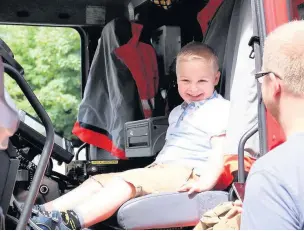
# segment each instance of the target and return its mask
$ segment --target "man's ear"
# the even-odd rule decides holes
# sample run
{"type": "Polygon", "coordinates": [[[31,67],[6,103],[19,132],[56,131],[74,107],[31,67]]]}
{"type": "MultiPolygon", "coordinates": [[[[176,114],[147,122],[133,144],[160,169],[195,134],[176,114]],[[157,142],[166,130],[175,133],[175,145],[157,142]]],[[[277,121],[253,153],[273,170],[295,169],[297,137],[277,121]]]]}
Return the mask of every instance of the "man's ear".
{"type": "Polygon", "coordinates": [[[215,76],[214,86],[216,86],[219,82],[221,73],[219,72],[221,71],[217,71],[217,72],[215,76]]]}
{"type": "Polygon", "coordinates": [[[278,98],[276,97],[280,96],[282,90],[281,87],[281,83],[279,79],[272,73],[269,74],[270,80],[270,86],[272,89],[272,91],[273,97],[278,98]]]}

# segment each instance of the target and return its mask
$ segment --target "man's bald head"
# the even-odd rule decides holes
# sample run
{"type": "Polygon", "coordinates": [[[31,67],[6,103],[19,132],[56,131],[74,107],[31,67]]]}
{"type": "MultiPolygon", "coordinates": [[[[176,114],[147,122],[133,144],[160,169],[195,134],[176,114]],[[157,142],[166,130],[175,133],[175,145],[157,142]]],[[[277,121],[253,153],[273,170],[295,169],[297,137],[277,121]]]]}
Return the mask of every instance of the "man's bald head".
{"type": "Polygon", "coordinates": [[[264,49],[263,62],[263,71],[269,71],[274,73],[283,79],[284,86],[288,89],[291,93],[299,95],[304,95],[304,21],[293,21],[276,28],[273,32],[269,34],[265,41],[264,49]]]}

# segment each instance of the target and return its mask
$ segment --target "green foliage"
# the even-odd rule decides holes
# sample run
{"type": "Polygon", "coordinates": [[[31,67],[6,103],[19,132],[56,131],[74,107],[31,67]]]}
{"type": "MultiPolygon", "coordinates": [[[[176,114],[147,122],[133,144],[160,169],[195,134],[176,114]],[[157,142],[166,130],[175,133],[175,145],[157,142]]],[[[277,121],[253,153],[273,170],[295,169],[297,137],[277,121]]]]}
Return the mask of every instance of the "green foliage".
{"type": "MultiPolygon", "coordinates": [[[[0,25],[0,36],[9,46],[13,52],[17,61],[22,65],[25,71],[25,78],[44,107],[53,122],[56,132],[67,138],[72,138],[71,130],[77,117],[78,108],[81,98],[81,61],[80,48],[81,44],[79,32],[71,28],[47,27],[0,25]]],[[[14,100],[18,108],[23,110],[36,117],[33,109],[24,96],[17,84],[10,78],[6,76],[5,81],[5,85],[9,93],[14,100]]]]}

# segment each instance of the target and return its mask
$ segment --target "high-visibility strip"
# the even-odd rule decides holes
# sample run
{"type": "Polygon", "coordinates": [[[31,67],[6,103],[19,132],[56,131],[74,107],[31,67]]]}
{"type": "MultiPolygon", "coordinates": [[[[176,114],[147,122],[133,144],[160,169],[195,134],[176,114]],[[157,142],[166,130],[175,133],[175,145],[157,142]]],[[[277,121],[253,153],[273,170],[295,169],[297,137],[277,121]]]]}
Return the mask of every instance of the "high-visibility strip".
{"type": "MultiPolygon", "coordinates": [[[[234,154],[232,155],[225,155],[224,158],[224,166],[222,174],[221,174],[215,187],[216,190],[222,190],[226,189],[230,186],[234,179],[234,175],[233,177],[232,173],[238,171],[238,155],[234,154]]],[[[257,160],[248,156],[246,156],[244,157],[245,163],[245,172],[249,172],[253,164],[253,163],[257,160]]]]}
{"type": "Polygon", "coordinates": [[[102,130],[96,131],[95,132],[93,126],[90,126],[90,128],[86,128],[84,123],[82,123],[76,122],[73,128],[72,133],[77,136],[80,140],[84,142],[95,146],[105,150],[107,151],[113,155],[121,159],[126,159],[125,152],[121,149],[117,147],[116,146],[111,139],[107,132],[102,133],[102,130]]]}

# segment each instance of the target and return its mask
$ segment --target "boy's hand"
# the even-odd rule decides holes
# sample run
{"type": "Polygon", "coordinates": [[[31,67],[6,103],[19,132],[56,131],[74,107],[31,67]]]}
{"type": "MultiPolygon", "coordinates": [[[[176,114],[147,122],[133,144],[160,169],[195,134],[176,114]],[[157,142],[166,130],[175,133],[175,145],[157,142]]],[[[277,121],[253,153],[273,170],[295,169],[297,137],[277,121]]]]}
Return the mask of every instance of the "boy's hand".
{"type": "Polygon", "coordinates": [[[210,188],[206,186],[203,181],[199,180],[195,181],[192,181],[188,182],[181,187],[178,191],[180,192],[184,192],[188,191],[188,193],[189,195],[195,193],[197,193],[210,190],[212,188],[208,189],[210,188]]]}
{"type": "Polygon", "coordinates": [[[215,186],[224,166],[224,157],[222,149],[225,138],[225,136],[221,135],[219,136],[215,136],[211,138],[211,144],[212,148],[209,152],[209,158],[205,168],[201,171],[200,176],[202,176],[198,179],[194,181],[190,181],[185,184],[177,191],[182,192],[188,191],[188,194],[192,194],[196,192],[201,192],[210,190],[215,186]]]}

